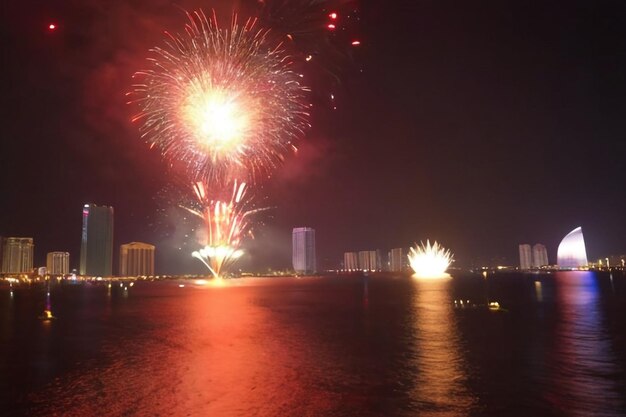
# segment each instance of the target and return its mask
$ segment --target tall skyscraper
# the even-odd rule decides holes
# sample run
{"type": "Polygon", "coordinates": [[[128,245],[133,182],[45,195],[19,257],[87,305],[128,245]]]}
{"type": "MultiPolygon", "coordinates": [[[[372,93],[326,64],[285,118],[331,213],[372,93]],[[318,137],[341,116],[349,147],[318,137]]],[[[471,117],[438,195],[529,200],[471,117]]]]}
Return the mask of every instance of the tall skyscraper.
{"type": "Polygon", "coordinates": [[[527,270],[531,269],[532,265],[532,252],[530,244],[519,244],[520,270],[527,270]]]}
{"type": "Polygon", "coordinates": [[[70,273],[70,256],[69,252],[48,252],[48,255],[46,255],[46,266],[50,275],[65,275],[70,273]]]}
{"type": "Polygon", "coordinates": [[[356,252],[345,252],[344,255],[344,270],[347,271],[357,271],[359,268],[358,257],[358,253],[356,252]]]}
{"type": "Polygon", "coordinates": [[[294,228],[292,232],[292,259],[293,267],[296,273],[303,273],[307,274],[316,272],[316,262],[315,239],[315,230],[309,227],[301,227],[299,228],[294,228]]]}
{"type": "Polygon", "coordinates": [[[540,243],[533,245],[532,252],[532,264],[533,268],[539,268],[549,265],[546,246],[540,243]]]}
{"type": "Polygon", "coordinates": [[[557,255],[557,263],[560,268],[574,268],[585,267],[588,263],[583,233],[581,227],[577,227],[565,236],[559,245],[557,255]]]}
{"type": "Polygon", "coordinates": [[[2,259],[2,273],[28,273],[33,271],[33,257],[34,247],[33,238],[13,237],[9,237],[4,240],[4,244],[2,250],[3,254],[2,259]]]}
{"type": "Polygon", "coordinates": [[[113,207],[103,206],[98,206],[94,204],[85,204],[82,212],[83,218],[80,260],[80,266],[79,271],[81,275],[96,276],[112,276],[113,235],[113,218],[114,212],[113,207]]]}
{"type": "Polygon", "coordinates": [[[402,272],[405,268],[407,258],[405,252],[403,248],[393,248],[389,253],[389,270],[393,272],[402,272]]]}
{"type": "Polygon", "coordinates": [[[120,256],[119,260],[120,264],[120,276],[154,276],[154,266],[155,246],[146,243],[136,242],[120,245],[120,256]]]}

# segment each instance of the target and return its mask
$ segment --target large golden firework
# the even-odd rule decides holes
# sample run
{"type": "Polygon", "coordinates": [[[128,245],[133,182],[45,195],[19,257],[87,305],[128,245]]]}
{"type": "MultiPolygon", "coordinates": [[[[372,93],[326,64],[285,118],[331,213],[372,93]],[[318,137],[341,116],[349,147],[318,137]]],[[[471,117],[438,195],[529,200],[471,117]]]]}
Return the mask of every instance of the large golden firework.
{"type": "Polygon", "coordinates": [[[254,19],[240,26],[234,17],[229,29],[219,29],[215,17],[208,18],[201,10],[188,15],[189,20],[182,34],[166,34],[165,46],[152,48],[149,69],[137,72],[134,77],[136,82],[130,95],[140,110],[133,120],[139,122],[142,136],[152,147],[156,147],[171,164],[183,166],[192,181],[202,181],[213,184],[224,184],[234,179],[253,182],[270,174],[290,150],[295,150],[295,142],[302,137],[309,126],[306,97],[308,89],[303,85],[301,75],[291,70],[291,59],[279,45],[270,43],[267,30],[256,29],[254,19]]]}

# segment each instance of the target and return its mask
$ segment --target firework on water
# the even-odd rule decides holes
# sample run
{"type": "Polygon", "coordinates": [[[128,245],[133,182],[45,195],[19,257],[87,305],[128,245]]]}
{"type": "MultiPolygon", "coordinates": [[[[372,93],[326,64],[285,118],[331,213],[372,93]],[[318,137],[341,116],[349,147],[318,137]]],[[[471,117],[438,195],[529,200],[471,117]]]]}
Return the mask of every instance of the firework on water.
{"type": "Polygon", "coordinates": [[[243,255],[243,251],[240,247],[242,239],[251,229],[250,216],[265,209],[251,209],[251,200],[247,194],[247,186],[245,182],[239,182],[235,181],[232,186],[232,192],[230,199],[212,198],[205,184],[198,181],[193,187],[198,203],[191,207],[180,206],[200,219],[205,229],[203,248],[192,253],[193,257],[198,259],[204,263],[215,278],[221,278],[222,271],[243,255]]]}
{"type": "Polygon", "coordinates": [[[427,239],[426,245],[422,242],[414,247],[410,248],[410,252],[408,256],[411,267],[414,271],[416,277],[423,278],[445,278],[450,276],[445,272],[453,261],[453,254],[435,241],[432,245],[427,239]]]}
{"type": "Polygon", "coordinates": [[[303,137],[309,126],[309,119],[307,98],[308,88],[303,84],[301,75],[293,70],[291,58],[280,45],[269,40],[268,30],[257,29],[255,21],[251,19],[240,25],[235,17],[228,29],[219,29],[215,17],[209,18],[200,10],[189,15],[184,34],[166,34],[164,46],[151,49],[150,68],[136,73],[130,103],[136,103],[140,110],[133,120],[139,122],[142,136],[151,147],[156,147],[172,165],[182,165],[191,181],[224,185],[235,179],[253,182],[269,175],[283,160],[286,154],[295,150],[296,142],[303,137]]]}

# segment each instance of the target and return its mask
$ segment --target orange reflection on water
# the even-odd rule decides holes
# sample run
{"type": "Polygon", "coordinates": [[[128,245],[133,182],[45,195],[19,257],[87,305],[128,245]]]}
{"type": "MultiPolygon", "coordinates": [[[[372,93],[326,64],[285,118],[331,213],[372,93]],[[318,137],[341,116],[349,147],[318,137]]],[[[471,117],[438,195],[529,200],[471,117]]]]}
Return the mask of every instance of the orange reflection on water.
{"type": "Polygon", "coordinates": [[[431,413],[449,416],[454,415],[466,415],[473,404],[473,400],[465,386],[466,376],[464,368],[464,359],[459,350],[459,337],[455,322],[454,312],[450,292],[450,279],[442,280],[416,280],[416,293],[414,302],[415,320],[414,324],[416,343],[415,351],[417,356],[415,360],[418,371],[417,379],[412,397],[421,412],[420,415],[431,413]]]}

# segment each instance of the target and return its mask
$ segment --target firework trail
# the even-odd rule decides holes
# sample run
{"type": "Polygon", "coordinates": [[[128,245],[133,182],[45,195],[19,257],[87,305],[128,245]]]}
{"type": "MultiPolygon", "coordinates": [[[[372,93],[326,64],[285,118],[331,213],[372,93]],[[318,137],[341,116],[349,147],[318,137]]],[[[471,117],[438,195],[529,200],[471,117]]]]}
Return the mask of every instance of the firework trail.
{"type": "Polygon", "coordinates": [[[165,46],[151,49],[150,69],[137,72],[134,77],[139,81],[133,87],[131,103],[136,103],[141,110],[132,120],[140,122],[141,135],[152,147],[156,147],[172,165],[181,164],[192,181],[223,185],[235,179],[253,182],[271,173],[283,160],[287,152],[295,149],[295,142],[302,137],[309,126],[306,96],[309,89],[302,84],[301,75],[292,70],[290,57],[280,45],[269,41],[268,30],[256,29],[254,20],[249,20],[243,25],[239,25],[235,16],[229,29],[219,29],[215,17],[208,19],[201,10],[187,15],[189,19],[183,34],[166,34],[165,46]]]}
{"type": "Polygon", "coordinates": [[[242,238],[245,234],[250,232],[250,216],[265,209],[249,209],[252,200],[247,196],[247,183],[234,181],[232,188],[232,193],[229,200],[215,199],[211,198],[204,183],[198,181],[193,187],[198,205],[191,207],[180,206],[201,219],[206,230],[204,245],[202,249],[193,252],[192,256],[203,262],[215,278],[220,278],[222,271],[244,254],[240,247],[242,238]]]}

